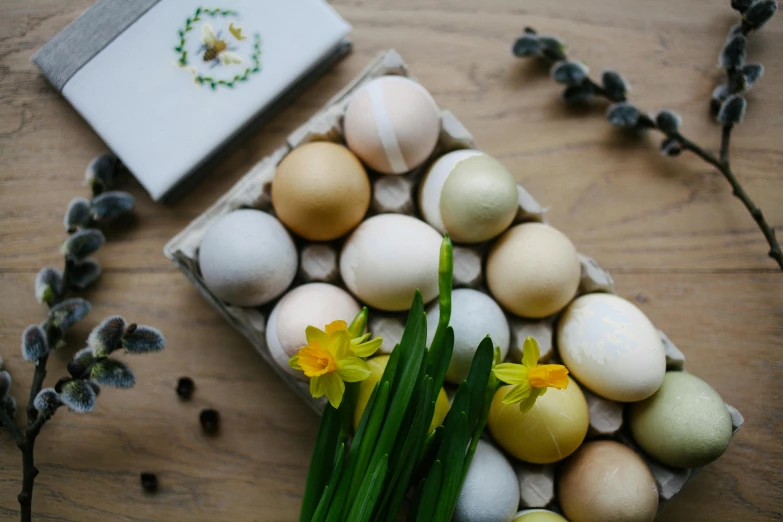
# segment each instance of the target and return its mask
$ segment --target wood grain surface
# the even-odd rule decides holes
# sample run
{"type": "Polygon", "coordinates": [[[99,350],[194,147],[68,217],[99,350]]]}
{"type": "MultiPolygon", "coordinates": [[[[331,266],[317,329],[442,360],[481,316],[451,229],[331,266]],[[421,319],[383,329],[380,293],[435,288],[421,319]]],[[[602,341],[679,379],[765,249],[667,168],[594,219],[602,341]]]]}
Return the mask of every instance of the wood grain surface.
{"type": "MultiPolygon", "coordinates": [[[[178,204],[168,207],[152,203],[134,180],[123,186],[138,198],[137,217],[108,231],[109,243],[98,254],[105,276],[86,294],[95,308],[50,361],[49,386],[65,371],[65,363],[101,318],[112,313],[161,328],[168,339],[165,353],[131,359],[139,384],[131,391],[104,390],[92,415],[59,412],[38,438],[34,513],[37,520],[78,521],[288,521],[296,519],[317,419],[161,254],[163,245],[275,147],[382,49],[396,48],[441,106],[455,113],[486,151],[498,157],[543,204],[551,206],[550,221],[570,236],[579,248],[613,272],[620,294],[635,301],[688,356],[688,370],[704,378],[745,415],[746,424],[723,457],[708,468],[665,509],[665,521],[770,521],[783,519],[783,363],[783,276],[768,257],[762,236],[720,176],[692,156],[669,160],[658,155],[656,137],[624,138],[603,121],[604,106],[575,113],[563,107],[556,87],[539,65],[513,59],[508,48],[525,24],[567,39],[572,53],[597,72],[608,66],[621,71],[633,85],[632,99],[647,110],[669,107],[683,114],[685,135],[714,150],[720,131],[708,118],[706,102],[720,72],[714,67],[725,33],[737,18],[725,0],[609,0],[544,2],[444,0],[337,0],[332,4],[354,27],[355,52],[238,150],[225,157],[213,173],[178,204]],[[207,406],[219,409],[224,424],[218,437],[204,437],[198,425],[198,411],[207,406]],[[183,374],[195,379],[195,399],[183,404],[174,393],[175,382],[183,374]],[[141,471],[157,472],[161,490],[155,496],[142,493],[138,477],[141,471]]],[[[19,336],[26,325],[42,321],[45,312],[33,297],[33,279],[39,267],[61,264],[58,247],[63,238],[62,215],[69,199],[88,192],[81,184],[85,165],[106,146],[30,64],[31,54],[89,6],[92,0],[0,0],[0,350],[14,379],[13,394],[23,401],[33,370],[19,355],[19,336]]],[[[734,140],[735,170],[748,191],[782,234],[783,95],[783,19],[779,16],[751,40],[750,60],[764,62],[767,74],[749,96],[750,109],[734,140]]],[[[0,435],[0,520],[16,520],[21,457],[6,432],[0,435]]]]}

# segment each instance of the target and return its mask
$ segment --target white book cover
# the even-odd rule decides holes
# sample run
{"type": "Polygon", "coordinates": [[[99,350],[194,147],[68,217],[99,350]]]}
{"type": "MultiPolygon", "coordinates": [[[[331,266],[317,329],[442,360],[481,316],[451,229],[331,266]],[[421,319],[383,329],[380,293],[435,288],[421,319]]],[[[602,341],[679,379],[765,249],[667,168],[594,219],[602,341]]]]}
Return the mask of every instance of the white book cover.
{"type": "Polygon", "coordinates": [[[112,0],[102,0],[81,17],[91,19],[87,25],[80,18],[33,57],[38,66],[138,179],[156,201],[162,199],[247,124],[342,46],[351,27],[323,0],[225,0],[225,5],[207,5],[198,0],[146,0],[148,6],[140,13],[115,12],[127,8],[112,0]],[[91,37],[80,34],[102,23],[108,26],[107,34],[91,37]],[[77,57],[62,47],[67,46],[90,49],[77,57]],[[126,19],[126,28],[117,23],[118,18],[126,19]]]}

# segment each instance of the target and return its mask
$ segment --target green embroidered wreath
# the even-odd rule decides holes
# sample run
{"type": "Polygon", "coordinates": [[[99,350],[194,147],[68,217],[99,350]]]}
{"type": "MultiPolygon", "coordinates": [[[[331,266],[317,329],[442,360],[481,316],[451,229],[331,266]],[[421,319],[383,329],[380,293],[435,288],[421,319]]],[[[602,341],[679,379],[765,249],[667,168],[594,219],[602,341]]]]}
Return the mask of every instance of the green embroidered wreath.
{"type": "MultiPolygon", "coordinates": [[[[246,82],[251,75],[261,71],[261,47],[262,41],[259,33],[254,33],[253,38],[253,52],[250,58],[252,65],[245,68],[244,72],[236,75],[230,79],[218,79],[212,76],[207,76],[200,73],[195,73],[194,80],[199,85],[208,85],[215,91],[219,85],[232,88],[239,82],[246,82]]],[[[178,44],[174,49],[178,57],[178,64],[182,67],[187,67],[190,63],[188,59],[188,53],[185,48],[186,36],[193,28],[193,24],[201,20],[203,15],[215,18],[233,16],[238,16],[238,11],[226,9],[207,9],[199,7],[195,11],[193,16],[186,19],[184,27],[178,30],[179,40],[178,44]]]]}

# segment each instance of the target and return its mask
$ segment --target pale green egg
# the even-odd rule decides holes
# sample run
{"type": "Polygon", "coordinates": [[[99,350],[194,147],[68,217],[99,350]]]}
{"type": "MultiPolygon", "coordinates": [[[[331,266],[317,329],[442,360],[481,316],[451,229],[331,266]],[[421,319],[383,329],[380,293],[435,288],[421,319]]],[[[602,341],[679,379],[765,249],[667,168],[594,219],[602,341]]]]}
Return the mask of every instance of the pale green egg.
{"type": "Polygon", "coordinates": [[[732,436],[732,424],[730,415],[722,398],[711,386],[694,375],[684,372],[668,372],[657,392],[648,399],[632,405],[630,412],[630,423],[632,434],[639,446],[648,454],[659,461],[670,466],[686,468],[703,466],[715,460],[727,450],[732,436]]]}

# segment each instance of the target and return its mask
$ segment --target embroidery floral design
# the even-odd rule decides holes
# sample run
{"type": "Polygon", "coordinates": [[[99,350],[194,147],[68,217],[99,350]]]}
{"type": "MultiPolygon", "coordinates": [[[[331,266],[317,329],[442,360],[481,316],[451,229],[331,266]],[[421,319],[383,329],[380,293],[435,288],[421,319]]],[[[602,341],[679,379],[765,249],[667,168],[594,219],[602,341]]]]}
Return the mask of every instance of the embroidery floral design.
{"type": "Polygon", "coordinates": [[[237,20],[239,12],[228,9],[207,9],[199,7],[195,10],[194,14],[186,19],[185,24],[178,32],[179,40],[174,50],[177,54],[177,66],[189,71],[193,76],[194,82],[199,86],[207,86],[214,90],[221,86],[233,88],[240,82],[246,82],[252,75],[261,72],[261,37],[259,33],[247,35],[244,28],[237,20]]]}

